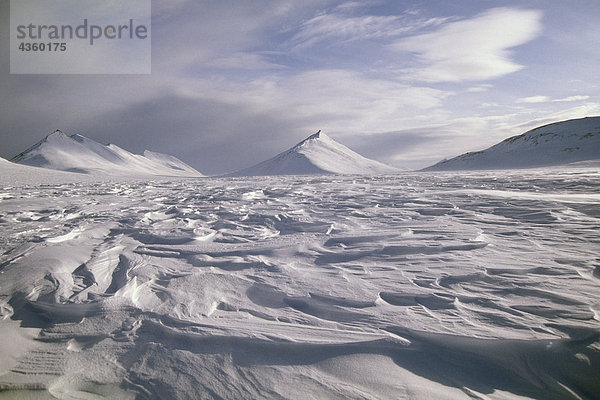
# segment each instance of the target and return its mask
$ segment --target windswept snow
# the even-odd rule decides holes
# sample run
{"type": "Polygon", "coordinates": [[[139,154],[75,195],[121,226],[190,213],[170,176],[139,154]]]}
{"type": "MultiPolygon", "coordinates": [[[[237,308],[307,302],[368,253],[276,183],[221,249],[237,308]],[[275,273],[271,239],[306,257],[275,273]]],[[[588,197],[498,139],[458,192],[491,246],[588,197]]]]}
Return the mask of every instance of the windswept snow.
{"type": "Polygon", "coordinates": [[[57,130],[29,149],[10,160],[21,164],[58,170],[91,174],[101,174],[111,176],[119,175],[126,176],[203,176],[198,171],[173,156],[147,151],[142,155],[133,154],[113,144],[103,145],[83,136],[77,134],[69,136],[57,130]]]}
{"type": "Polygon", "coordinates": [[[353,174],[370,175],[396,173],[397,169],[364,157],[332,139],[325,134],[319,131],[286,151],[270,159],[248,168],[233,173],[228,176],[292,175],[331,174],[353,174]]]}
{"type": "Polygon", "coordinates": [[[0,157],[0,182],[5,185],[10,186],[21,186],[29,184],[35,185],[40,182],[44,182],[50,184],[73,182],[80,182],[84,180],[96,179],[101,180],[106,180],[106,176],[101,177],[89,175],[84,175],[77,173],[55,170],[14,163],[0,157]]]}
{"type": "Polygon", "coordinates": [[[600,161],[600,117],[590,117],[559,122],[536,128],[520,135],[509,138],[483,151],[467,153],[451,159],[442,161],[424,170],[458,170],[529,168],[568,164],[591,160],[600,161]]]}
{"type": "Polygon", "coordinates": [[[600,392],[600,176],[596,170],[575,169],[436,174],[406,173],[384,176],[332,176],[127,180],[52,183],[18,183],[2,174],[0,178],[0,395],[15,398],[110,399],[299,399],[597,399],[600,392]]]}

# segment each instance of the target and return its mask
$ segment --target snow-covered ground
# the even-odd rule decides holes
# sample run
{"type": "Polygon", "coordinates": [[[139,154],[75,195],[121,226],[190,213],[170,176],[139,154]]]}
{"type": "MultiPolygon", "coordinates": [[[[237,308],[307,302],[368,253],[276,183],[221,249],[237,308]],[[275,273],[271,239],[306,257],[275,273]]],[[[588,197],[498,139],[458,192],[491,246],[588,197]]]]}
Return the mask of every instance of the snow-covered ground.
{"type": "Polygon", "coordinates": [[[56,175],[55,181],[13,178],[24,170],[9,166],[0,177],[0,398],[131,399],[250,398],[377,399],[598,399],[600,382],[600,173],[587,169],[432,174],[408,173],[386,176],[330,176],[129,180],[104,181],[92,176],[56,175]]]}

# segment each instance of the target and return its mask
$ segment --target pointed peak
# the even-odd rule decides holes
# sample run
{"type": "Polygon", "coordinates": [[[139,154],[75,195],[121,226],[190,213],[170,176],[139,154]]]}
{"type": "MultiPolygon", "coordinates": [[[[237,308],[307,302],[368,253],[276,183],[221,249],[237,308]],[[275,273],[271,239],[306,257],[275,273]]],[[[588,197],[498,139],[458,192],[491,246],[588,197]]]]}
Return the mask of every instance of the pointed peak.
{"type": "Polygon", "coordinates": [[[62,131],[58,129],[55,130],[55,131],[45,136],[39,143],[41,143],[49,141],[58,140],[70,137],[67,135],[62,131]]]}
{"type": "Polygon", "coordinates": [[[66,134],[62,131],[58,129],[57,128],[54,132],[48,135],[47,136],[47,137],[54,136],[64,136],[62,135],[66,136],[66,134]]]}
{"type": "Polygon", "coordinates": [[[317,131],[317,132],[310,136],[306,139],[304,140],[317,139],[322,139],[329,138],[327,135],[320,130],[317,131]]]}
{"type": "Polygon", "coordinates": [[[324,135],[321,130],[318,130],[317,132],[307,138],[307,140],[310,139],[317,139],[321,137],[323,135],[324,135]]]}
{"type": "Polygon", "coordinates": [[[316,140],[331,140],[329,137],[320,130],[317,131],[317,132],[311,135],[299,143],[294,147],[298,147],[310,142],[312,142],[316,140]]]}

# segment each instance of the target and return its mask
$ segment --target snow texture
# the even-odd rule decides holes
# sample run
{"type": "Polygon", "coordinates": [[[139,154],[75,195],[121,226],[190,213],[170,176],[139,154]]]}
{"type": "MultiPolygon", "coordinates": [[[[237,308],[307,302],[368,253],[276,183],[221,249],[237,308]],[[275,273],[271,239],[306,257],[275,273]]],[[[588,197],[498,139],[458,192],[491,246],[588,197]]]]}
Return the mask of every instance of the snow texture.
{"type": "Polygon", "coordinates": [[[467,153],[451,159],[442,161],[425,169],[430,171],[449,170],[466,170],[528,168],[569,164],[591,160],[600,161],[600,117],[590,117],[555,123],[536,128],[520,135],[509,138],[483,151],[467,153]]]}
{"type": "Polygon", "coordinates": [[[405,173],[383,176],[292,176],[248,178],[150,179],[111,178],[54,171],[54,180],[47,180],[49,171],[2,162],[0,169],[0,398],[117,399],[550,399],[597,399],[600,386],[600,175],[595,169],[557,169],[456,173],[405,173]]]}
{"type": "Polygon", "coordinates": [[[293,147],[268,160],[262,162],[251,167],[229,174],[229,176],[253,176],[276,175],[299,175],[322,174],[350,174],[371,175],[397,173],[397,169],[364,157],[332,139],[322,132],[318,131],[293,147]]]}
{"type": "Polygon", "coordinates": [[[79,173],[130,176],[203,176],[198,171],[173,156],[147,151],[142,155],[133,154],[113,144],[103,145],[83,136],[77,134],[69,136],[57,130],[24,152],[14,157],[11,161],[26,165],[79,173]]]}

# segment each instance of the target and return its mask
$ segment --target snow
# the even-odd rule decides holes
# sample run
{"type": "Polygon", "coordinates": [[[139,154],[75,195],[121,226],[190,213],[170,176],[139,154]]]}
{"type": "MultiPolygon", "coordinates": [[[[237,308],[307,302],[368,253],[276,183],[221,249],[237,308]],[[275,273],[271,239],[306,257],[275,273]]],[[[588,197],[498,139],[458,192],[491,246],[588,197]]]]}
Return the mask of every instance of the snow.
{"type": "Polygon", "coordinates": [[[83,136],[77,134],[69,136],[57,130],[29,149],[15,157],[10,161],[26,165],[66,171],[100,175],[119,176],[202,176],[198,171],[173,156],[147,151],[142,155],[133,154],[113,144],[103,145],[83,136]]]}
{"type": "Polygon", "coordinates": [[[600,117],[588,117],[549,124],[529,131],[523,134],[509,138],[483,151],[467,153],[449,160],[445,160],[425,169],[430,171],[445,170],[496,169],[523,168],[532,168],[546,166],[562,165],[592,161],[597,166],[600,161],[600,117]]]}
{"type": "MultiPolygon", "coordinates": [[[[14,163],[0,157],[0,174],[2,177],[2,182],[6,185],[13,185],[20,186],[28,184],[34,185],[43,182],[50,184],[70,182],[80,182],[82,179],[82,174],[70,172],[54,170],[39,167],[35,167],[14,163]]],[[[106,179],[106,177],[96,177],[98,179],[106,179]]],[[[87,178],[93,178],[93,176],[87,176],[87,178]]]]}
{"type": "Polygon", "coordinates": [[[107,398],[188,398],[491,399],[595,399],[600,391],[600,229],[600,173],[584,168],[445,173],[402,173],[384,176],[330,175],[184,179],[163,178],[102,180],[95,176],[52,171],[55,180],[48,182],[47,170],[11,164],[0,175],[0,326],[0,397],[82,399],[107,398]]]}
{"type": "Polygon", "coordinates": [[[233,173],[228,176],[249,176],[282,175],[338,174],[344,174],[349,175],[353,174],[368,175],[395,173],[399,171],[394,168],[373,160],[368,159],[358,154],[319,131],[291,148],[270,159],[245,169],[233,173]]]}

